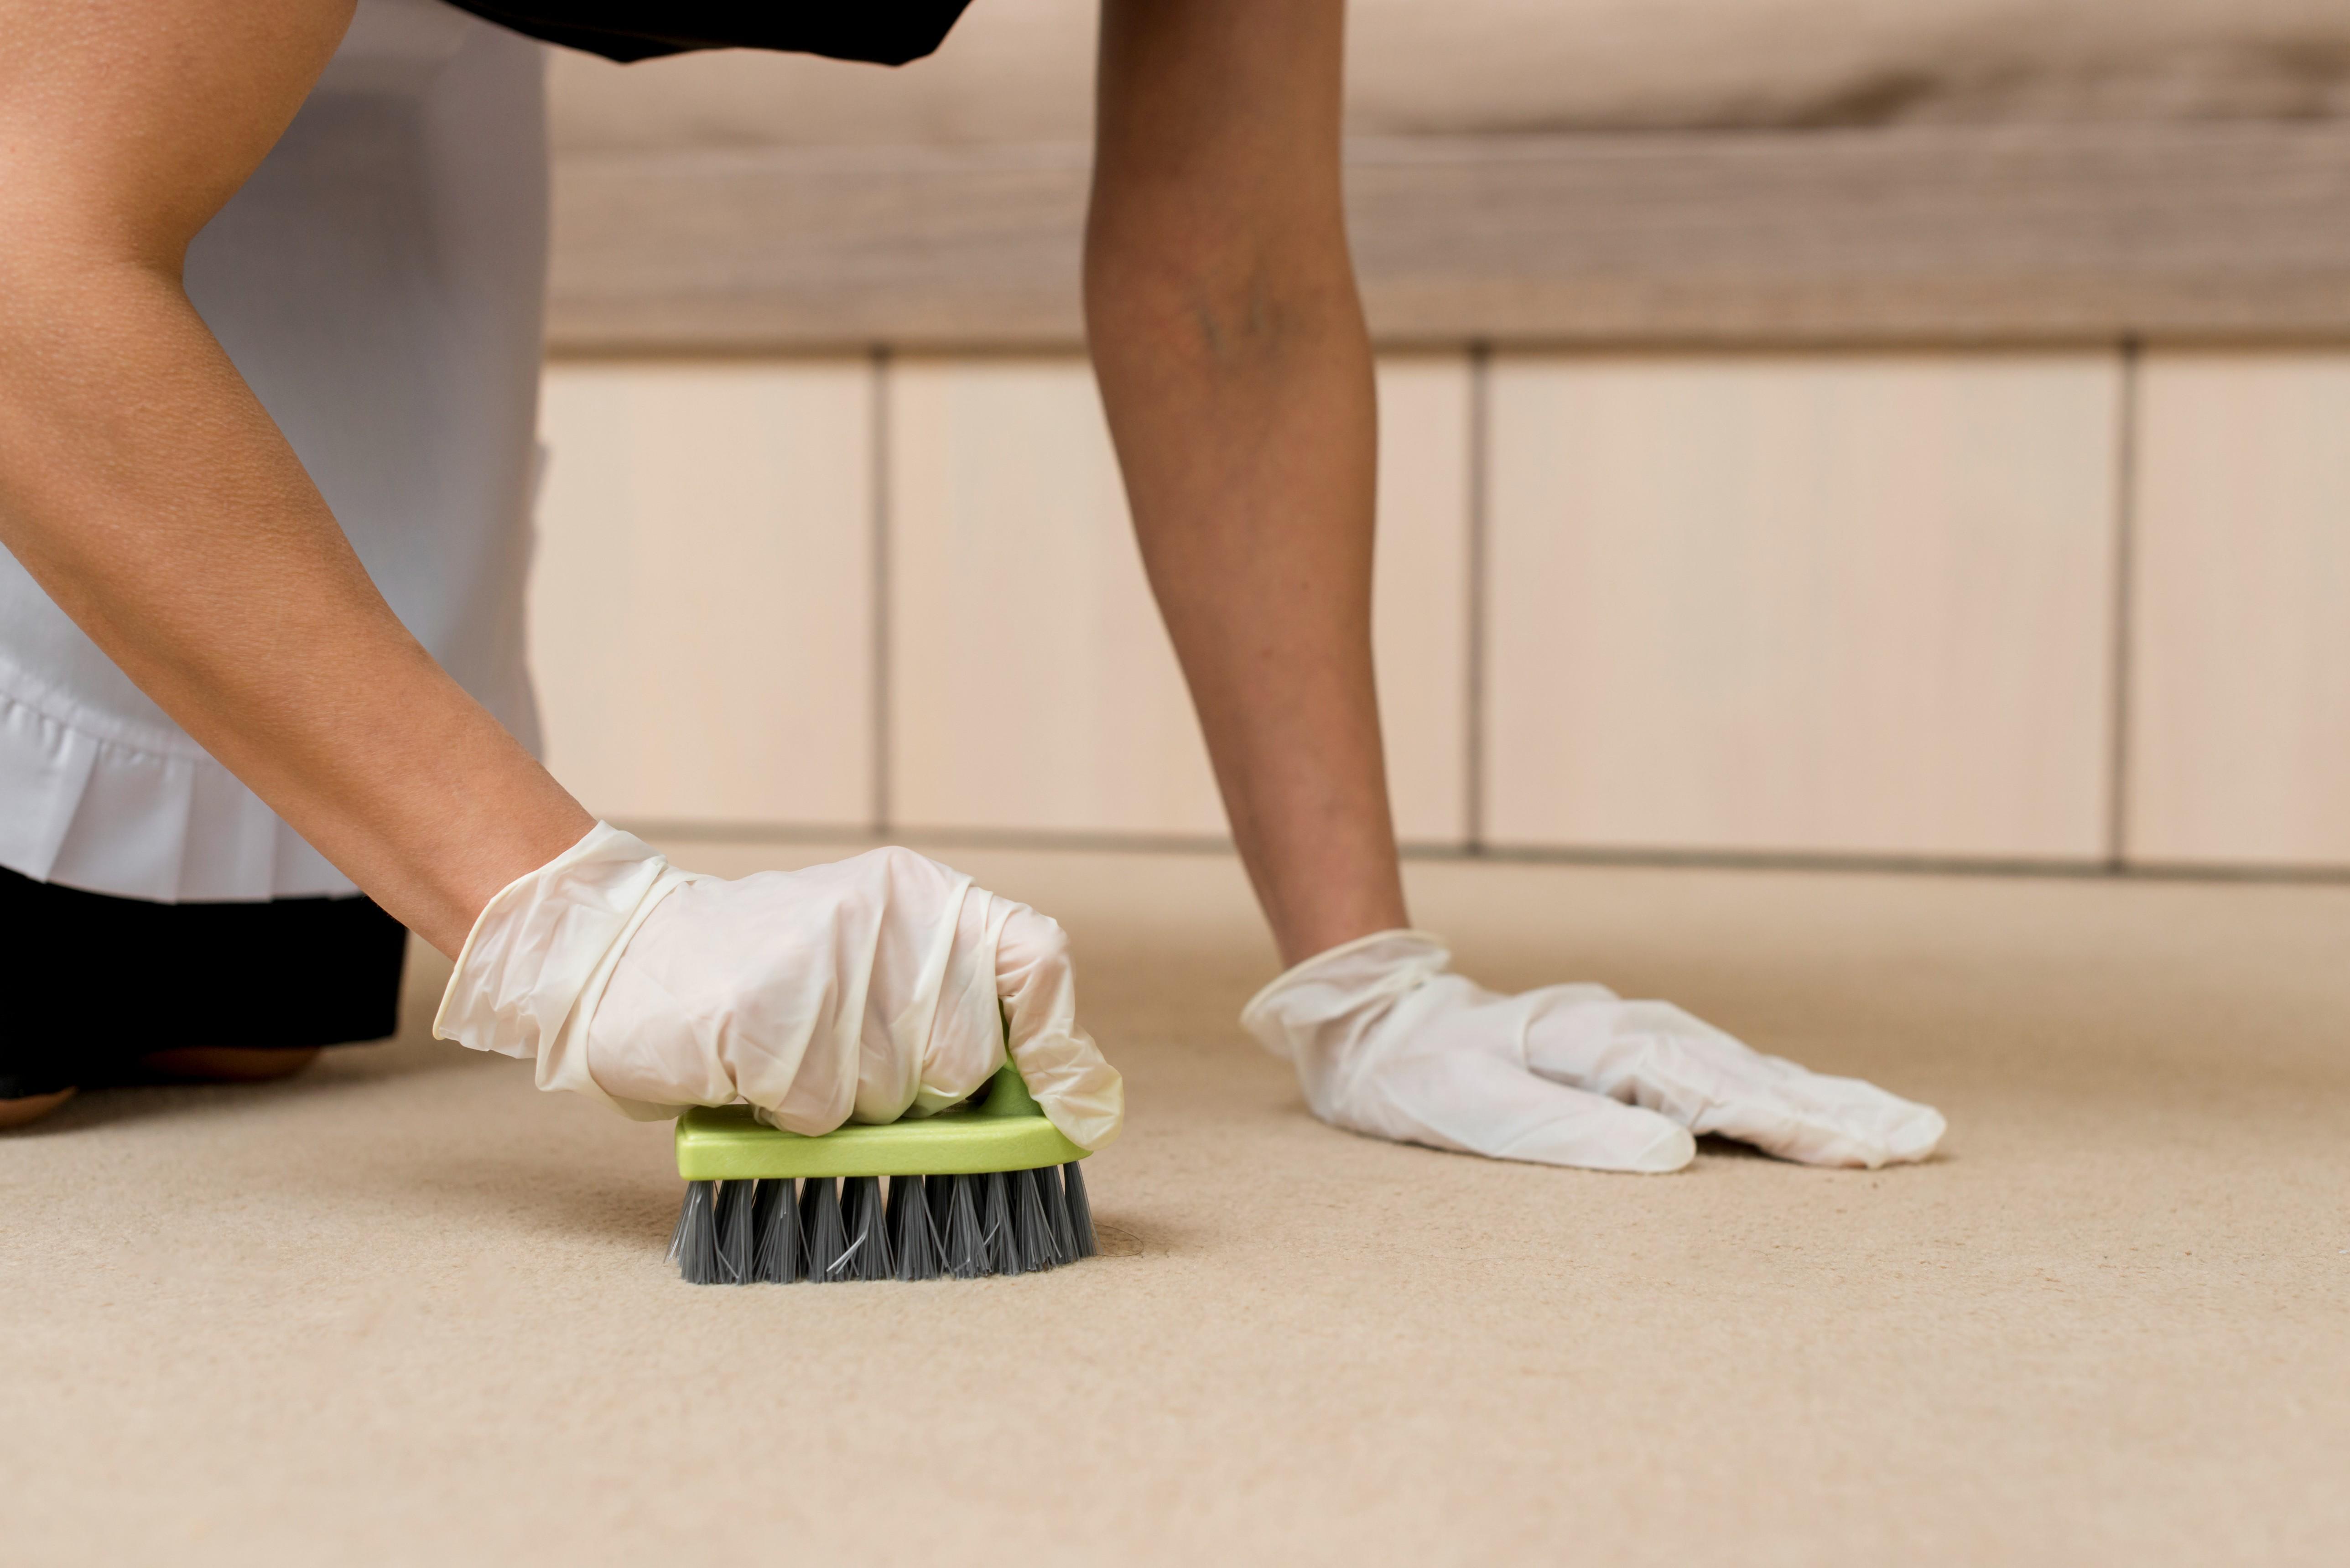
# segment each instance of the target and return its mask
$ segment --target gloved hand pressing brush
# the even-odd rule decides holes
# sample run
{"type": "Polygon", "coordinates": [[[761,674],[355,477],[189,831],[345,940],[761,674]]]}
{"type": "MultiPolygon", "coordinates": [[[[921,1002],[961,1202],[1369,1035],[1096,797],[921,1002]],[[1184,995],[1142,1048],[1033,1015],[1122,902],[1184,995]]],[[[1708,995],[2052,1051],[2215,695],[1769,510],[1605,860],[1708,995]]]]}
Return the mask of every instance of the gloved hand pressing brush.
{"type": "Polygon", "coordinates": [[[1929,1156],[1946,1129],[1940,1114],[1854,1079],[1824,1075],[1752,1050],[1728,1034],[1665,1002],[1624,1001],[1601,985],[1562,985],[1504,997],[1449,971],[1450,952],[1432,936],[1390,929],[1329,950],[1284,973],[1247,1004],[1242,1022],[1259,1043],[1295,1064],[1314,1114],[1333,1125],[1379,1137],[1492,1157],[1610,1170],[1669,1172],[1690,1163],[1696,1134],[1717,1134],[1805,1164],[1876,1167],[1929,1156]]]}
{"type": "Polygon", "coordinates": [[[805,1135],[941,1111],[971,1096],[1011,1056],[1045,1114],[1074,1143],[1097,1150],[1116,1137],[1123,1114],[1122,1080],[1076,1022],[1074,980],[1065,935],[1055,922],[908,849],[883,848],[836,864],[729,880],[684,873],[634,836],[601,824],[560,857],[501,889],[476,918],[442,1001],[434,1033],[474,1048],[536,1060],[538,1086],[576,1090],[643,1119],[674,1116],[681,1107],[748,1102],[770,1124],[805,1135]]]}

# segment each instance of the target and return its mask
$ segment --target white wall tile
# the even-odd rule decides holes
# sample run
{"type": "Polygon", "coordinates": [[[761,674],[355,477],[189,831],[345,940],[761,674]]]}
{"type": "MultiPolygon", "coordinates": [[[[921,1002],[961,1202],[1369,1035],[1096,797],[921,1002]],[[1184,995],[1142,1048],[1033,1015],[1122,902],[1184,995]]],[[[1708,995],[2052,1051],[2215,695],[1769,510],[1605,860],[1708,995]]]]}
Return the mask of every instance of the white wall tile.
{"type": "Polygon", "coordinates": [[[531,648],[553,772],[593,810],[617,818],[830,824],[868,822],[872,797],[872,371],[860,358],[771,363],[558,362],[547,372],[543,423],[550,455],[531,591],[531,648]]]}
{"type": "Polygon", "coordinates": [[[1486,832],[1494,843],[1968,857],[2095,857],[2106,848],[2119,365],[2108,355],[1917,355],[1503,357],[1492,368],[1486,832]]]}
{"type": "Polygon", "coordinates": [[[2126,854],[2151,862],[2350,864],[2350,353],[2154,352],[2142,360],[2137,453],[2126,854]]]}
{"type": "MultiPolygon", "coordinates": [[[[1147,587],[1092,378],[1081,359],[1052,358],[901,359],[889,370],[891,783],[895,820],[917,826],[1222,836],[1225,823],[1180,675],[1147,587]]],[[[1460,357],[1411,356],[1380,367],[1384,446],[1376,635],[1399,832],[1408,838],[1457,841],[1462,832],[1469,378],[1460,357]]]]}

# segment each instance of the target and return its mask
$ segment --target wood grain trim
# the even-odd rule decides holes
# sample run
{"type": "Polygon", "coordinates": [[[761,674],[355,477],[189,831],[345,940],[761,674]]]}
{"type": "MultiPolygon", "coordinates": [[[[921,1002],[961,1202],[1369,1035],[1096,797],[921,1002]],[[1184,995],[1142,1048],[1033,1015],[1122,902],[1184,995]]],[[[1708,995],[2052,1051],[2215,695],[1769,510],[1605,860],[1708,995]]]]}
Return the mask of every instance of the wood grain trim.
{"type": "MultiPolygon", "coordinates": [[[[1762,344],[2350,339],[2350,123],[2322,120],[1372,140],[1349,147],[1349,196],[1357,258],[1374,332],[1385,344],[1762,344]]],[[[1081,339],[1076,270],[1088,170],[1081,147],[787,150],[567,157],[557,162],[550,333],[558,352],[754,352],[879,345],[942,348],[1069,348],[1081,339]]]]}

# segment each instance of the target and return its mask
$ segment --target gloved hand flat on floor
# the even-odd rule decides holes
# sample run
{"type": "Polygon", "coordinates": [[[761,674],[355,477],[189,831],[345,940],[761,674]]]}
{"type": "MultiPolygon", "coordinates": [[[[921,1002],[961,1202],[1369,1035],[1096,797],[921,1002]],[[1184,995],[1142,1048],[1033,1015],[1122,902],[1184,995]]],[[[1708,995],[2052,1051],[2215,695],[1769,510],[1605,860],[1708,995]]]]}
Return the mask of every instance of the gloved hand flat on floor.
{"type": "Polygon", "coordinates": [[[1434,937],[1391,929],[1320,953],[1278,978],[1246,1006],[1242,1023],[1263,1045],[1295,1063],[1313,1112],[1327,1123],[1375,1136],[1486,1156],[1601,1169],[1650,1172],[1675,1171],[1694,1158],[1694,1134],[1717,1134],[1805,1164],[1872,1167],[1926,1158],[1946,1130],[1941,1115],[1857,1080],[1814,1074],[1781,1058],[1763,1055],[1672,1005],[1625,1001],[1600,985],[1564,985],[1503,997],[1448,971],[1451,953],[1434,937]]]}
{"type": "Polygon", "coordinates": [[[933,1113],[967,1098],[1011,1056],[1046,1116],[1076,1144],[1097,1150],[1115,1137],[1122,1119],[1122,1081],[1075,1020],[1075,983],[1065,935],[1055,922],[908,849],[879,849],[840,863],[729,880],[682,873],[635,836],[600,824],[569,851],[498,892],[475,920],[442,1001],[434,1033],[474,1048],[536,1060],[539,1086],[577,1090],[648,1120],[687,1107],[748,1101],[769,1123],[804,1135],[933,1113]]]}

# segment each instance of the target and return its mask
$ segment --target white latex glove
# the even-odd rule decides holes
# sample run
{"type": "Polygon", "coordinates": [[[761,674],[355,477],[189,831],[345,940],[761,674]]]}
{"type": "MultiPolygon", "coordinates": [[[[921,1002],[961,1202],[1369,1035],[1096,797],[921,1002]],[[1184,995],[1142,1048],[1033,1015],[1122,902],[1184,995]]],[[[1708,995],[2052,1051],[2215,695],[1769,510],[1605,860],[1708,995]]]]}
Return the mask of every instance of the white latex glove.
{"type": "Polygon", "coordinates": [[[1941,1115],[1854,1079],[1822,1075],[1752,1049],[1669,1003],[1623,1001],[1601,985],[1562,985],[1508,997],[1447,972],[1451,954],[1434,937],[1392,929],[1320,953],[1278,978],[1247,1004],[1242,1023],[1263,1045],[1295,1063],[1312,1110],[1327,1123],[1375,1136],[1486,1156],[1610,1170],[1660,1172],[1679,1169],[1694,1157],[1694,1134],[1718,1134],[1806,1164],[1874,1167],[1927,1158],[1946,1130],[1941,1115]]]}
{"type": "Polygon", "coordinates": [[[477,917],[442,1002],[434,1033],[474,1048],[536,1060],[539,1087],[579,1091],[643,1119],[671,1116],[685,1106],[749,1102],[771,1125],[814,1136],[852,1120],[878,1124],[948,1108],[980,1088],[1010,1054],[1048,1119],[1087,1150],[1107,1146],[1122,1124],[1122,1081],[1075,1020],[1075,985],[1065,933],[1049,918],[975,888],[969,877],[903,848],[883,848],[836,864],[730,880],[682,873],[635,836],[600,824],[570,850],[501,890],[477,917]]]}

